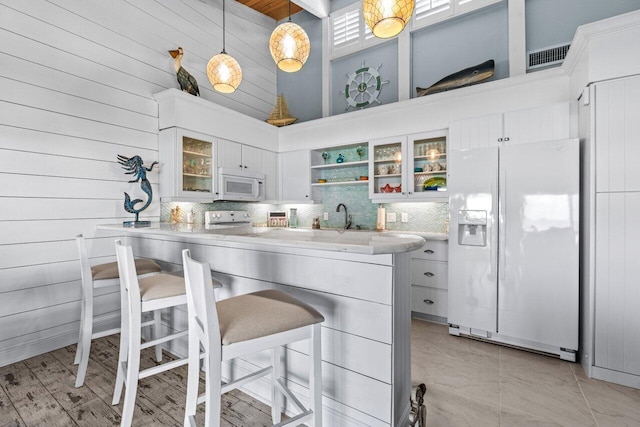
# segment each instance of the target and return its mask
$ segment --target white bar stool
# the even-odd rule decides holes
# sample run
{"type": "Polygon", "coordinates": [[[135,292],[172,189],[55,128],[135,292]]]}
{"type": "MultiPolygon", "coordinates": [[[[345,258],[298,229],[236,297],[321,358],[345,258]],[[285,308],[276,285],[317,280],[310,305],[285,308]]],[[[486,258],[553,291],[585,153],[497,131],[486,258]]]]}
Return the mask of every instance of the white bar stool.
{"type": "MultiPolygon", "coordinates": [[[[79,253],[82,287],[81,313],[78,344],[74,364],[79,365],[76,378],[75,387],[79,387],[83,385],[86,373],[92,340],[121,332],[119,327],[93,333],[93,307],[94,289],[120,285],[117,262],[102,264],[91,266],[85,240],[82,234],[76,235],[76,241],[79,253]]],[[[160,273],[161,268],[156,262],[150,259],[141,258],[135,260],[136,271],[140,276],[160,273]]],[[[158,334],[160,323],[160,311],[154,314],[154,321],[145,322],[144,326],[155,326],[153,334],[158,334]]],[[[156,358],[161,362],[161,346],[156,346],[156,358]]]]}
{"type": "Polygon", "coordinates": [[[116,255],[119,272],[123,304],[121,312],[121,328],[119,357],[115,388],[112,404],[117,405],[120,400],[123,386],[126,386],[124,402],[122,413],[121,426],[131,426],[137,391],[138,380],[187,364],[188,358],[180,359],[169,362],[140,371],[140,350],[158,345],[187,335],[188,330],[182,331],[146,342],[141,344],[141,321],[143,313],[186,304],[185,285],[185,279],[177,275],[163,273],[138,279],[131,246],[122,245],[118,239],[116,244],[116,255]]]}
{"type": "Polygon", "coordinates": [[[195,416],[197,404],[206,402],[205,423],[207,427],[220,426],[221,394],[264,376],[271,374],[272,384],[272,418],[275,425],[281,426],[309,421],[311,426],[322,427],[321,348],[321,324],[324,320],[323,316],[313,308],[283,292],[275,290],[260,291],[234,297],[216,302],[212,288],[204,285],[211,282],[210,265],[192,260],[189,250],[183,250],[183,257],[187,297],[189,328],[189,361],[187,394],[184,426],[195,426],[195,416]],[[296,397],[286,386],[282,378],[283,369],[281,361],[283,346],[304,339],[309,339],[309,374],[310,408],[306,409],[296,397]],[[221,385],[221,362],[232,358],[272,348],[272,365],[234,381],[221,385]],[[280,422],[284,395],[299,408],[301,413],[282,423],[280,422]],[[205,382],[205,394],[198,396],[200,358],[204,358],[205,382]],[[201,344],[204,350],[202,356],[200,349],[201,344]]]}

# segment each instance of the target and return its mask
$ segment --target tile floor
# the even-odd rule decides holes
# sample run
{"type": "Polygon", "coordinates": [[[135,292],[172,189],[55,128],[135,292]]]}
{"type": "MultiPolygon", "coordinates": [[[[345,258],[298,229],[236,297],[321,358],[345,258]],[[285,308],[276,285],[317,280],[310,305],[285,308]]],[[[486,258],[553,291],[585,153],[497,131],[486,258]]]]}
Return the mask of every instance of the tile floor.
{"type": "Polygon", "coordinates": [[[427,385],[427,427],[448,426],[640,426],[640,390],[587,378],[580,365],[545,356],[465,338],[449,335],[447,326],[413,319],[412,324],[412,382],[416,385],[423,381],[427,385]]]}

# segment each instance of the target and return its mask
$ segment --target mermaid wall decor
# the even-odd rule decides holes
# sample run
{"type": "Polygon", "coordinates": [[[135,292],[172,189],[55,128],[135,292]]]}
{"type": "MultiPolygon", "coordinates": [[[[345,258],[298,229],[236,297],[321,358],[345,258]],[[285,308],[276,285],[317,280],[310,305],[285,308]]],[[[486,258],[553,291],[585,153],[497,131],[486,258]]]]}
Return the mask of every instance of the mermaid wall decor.
{"type": "Polygon", "coordinates": [[[139,208],[134,207],[145,200],[137,199],[132,200],[128,193],[125,192],[124,208],[127,212],[135,214],[135,220],[122,222],[124,227],[146,227],[150,226],[150,221],[139,221],[139,213],[146,209],[152,203],[152,188],[150,183],[146,176],[146,172],[151,172],[153,168],[158,162],[154,161],[150,167],[144,167],[142,158],[137,155],[129,158],[121,155],[117,155],[118,163],[122,165],[122,168],[126,170],[125,174],[130,175],[134,175],[136,178],[127,182],[132,183],[140,183],[141,189],[148,197],[147,201],[139,208]]]}

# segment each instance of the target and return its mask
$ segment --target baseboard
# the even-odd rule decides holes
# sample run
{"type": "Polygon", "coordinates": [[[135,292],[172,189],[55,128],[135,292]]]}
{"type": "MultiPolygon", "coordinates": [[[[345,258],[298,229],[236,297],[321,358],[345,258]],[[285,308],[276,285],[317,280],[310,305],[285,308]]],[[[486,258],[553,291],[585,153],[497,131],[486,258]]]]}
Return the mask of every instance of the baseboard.
{"type": "Polygon", "coordinates": [[[604,368],[595,366],[592,366],[592,378],[609,382],[622,385],[633,388],[640,389],[640,376],[604,368]]]}
{"type": "Polygon", "coordinates": [[[411,317],[417,319],[429,321],[442,324],[448,324],[447,319],[446,317],[437,316],[418,312],[414,311],[411,312],[411,317]]]}

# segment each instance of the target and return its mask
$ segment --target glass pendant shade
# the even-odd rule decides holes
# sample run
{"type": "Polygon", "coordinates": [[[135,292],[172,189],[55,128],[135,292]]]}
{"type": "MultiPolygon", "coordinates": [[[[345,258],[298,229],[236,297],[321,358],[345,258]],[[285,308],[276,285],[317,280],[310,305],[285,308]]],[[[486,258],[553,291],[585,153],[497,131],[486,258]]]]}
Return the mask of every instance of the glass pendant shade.
{"type": "Polygon", "coordinates": [[[242,71],[238,62],[224,51],[211,58],[207,65],[207,75],[210,82],[215,90],[222,93],[233,93],[238,87],[242,80],[242,71]]]}
{"type": "Polygon", "coordinates": [[[363,0],[362,4],[364,20],[376,37],[381,38],[388,38],[393,37],[400,33],[409,21],[413,12],[415,0],[363,0]]]}
{"type": "Polygon", "coordinates": [[[279,69],[286,72],[295,72],[300,70],[308,58],[310,51],[310,42],[308,36],[302,27],[290,21],[279,25],[272,33],[269,44],[271,54],[279,69]]]}

